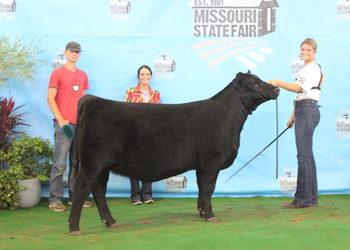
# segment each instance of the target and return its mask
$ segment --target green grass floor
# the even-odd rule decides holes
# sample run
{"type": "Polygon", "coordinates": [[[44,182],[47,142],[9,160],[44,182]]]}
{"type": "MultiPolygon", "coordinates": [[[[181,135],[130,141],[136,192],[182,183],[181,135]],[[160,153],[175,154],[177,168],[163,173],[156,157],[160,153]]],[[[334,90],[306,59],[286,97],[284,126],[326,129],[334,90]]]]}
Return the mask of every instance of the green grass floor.
{"type": "MultiPolygon", "coordinates": [[[[80,225],[83,236],[77,237],[70,236],[67,224],[69,212],[55,212],[48,209],[48,198],[42,198],[41,202],[35,207],[12,211],[0,210],[0,249],[170,249],[318,249],[350,249],[350,195],[320,195],[319,207],[289,210],[283,209],[284,205],[291,202],[292,198],[284,197],[260,197],[242,198],[220,197],[212,198],[213,210],[219,222],[215,223],[209,223],[199,217],[196,207],[197,198],[169,198],[155,199],[155,204],[136,206],[132,205],[129,198],[108,198],[108,203],[114,217],[120,226],[116,229],[109,229],[100,220],[96,206],[83,209],[80,225]]],[[[69,200],[64,200],[65,205],[69,200]]]]}

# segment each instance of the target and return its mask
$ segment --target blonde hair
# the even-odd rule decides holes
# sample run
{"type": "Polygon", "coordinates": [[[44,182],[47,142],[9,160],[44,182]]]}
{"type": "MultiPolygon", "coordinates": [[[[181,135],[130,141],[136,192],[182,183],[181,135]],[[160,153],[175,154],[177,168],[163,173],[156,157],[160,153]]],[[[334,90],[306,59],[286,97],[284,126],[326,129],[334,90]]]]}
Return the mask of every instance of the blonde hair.
{"type": "Polygon", "coordinates": [[[304,44],[310,45],[316,52],[317,50],[317,44],[315,40],[311,38],[309,38],[305,39],[301,44],[300,47],[304,44]]]}

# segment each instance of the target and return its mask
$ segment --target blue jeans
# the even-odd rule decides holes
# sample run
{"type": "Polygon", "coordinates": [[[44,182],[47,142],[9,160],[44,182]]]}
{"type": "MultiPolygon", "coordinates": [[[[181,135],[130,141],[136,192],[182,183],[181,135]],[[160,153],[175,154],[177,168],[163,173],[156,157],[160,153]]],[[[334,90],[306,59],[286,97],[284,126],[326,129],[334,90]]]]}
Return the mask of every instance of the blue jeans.
{"type": "Polygon", "coordinates": [[[295,131],[297,151],[298,166],[297,189],[295,195],[295,200],[292,202],[301,206],[306,207],[318,204],[318,199],[317,178],[315,161],[313,153],[313,137],[314,131],[320,120],[320,112],[317,104],[303,103],[295,108],[295,131]]]}
{"type": "Polygon", "coordinates": [[[142,187],[140,190],[140,185],[139,183],[140,181],[136,179],[130,177],[131,193],[131,197],[130,197],[133,203],[137,201],[144,201],[152,199],[152,182],[146,182],[142,181],[142,187]]]}
{"type": "MultiPolygon", "coordinates": [[[[67,138],[59,124],[55,119],[54,122],[54,128],[55,152],[54,157],[53,164],[50,175],[50,196],[49,200],[50,206],[60,201],[62,202],[64,193],[63,186],[63,173],[65,172],[67,165],[67,158],[69,152],[69,173],[68,177],[69,193],[70,201],[72,198],[74,187],[74,183],[75,177],[71,175],[73,167],[74,166],[73,161],[75,149],[74,142],[73,138],[69,139],[67,138]]],[[[74,132],[75,125],[70,123],[69,125],[74,132]]]]}

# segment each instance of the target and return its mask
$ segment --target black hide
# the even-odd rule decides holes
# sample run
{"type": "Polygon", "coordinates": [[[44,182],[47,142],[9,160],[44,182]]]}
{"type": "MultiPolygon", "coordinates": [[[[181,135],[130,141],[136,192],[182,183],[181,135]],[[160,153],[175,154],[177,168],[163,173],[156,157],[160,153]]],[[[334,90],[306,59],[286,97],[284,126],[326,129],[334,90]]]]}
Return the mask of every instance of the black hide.
{"type": "Polygon", "coordinates": [[[277,98],[280,89],[262,81],[256,75],[238,73],[233,81],[223,90],[211,98],[206,100],[183,104],[143,104],[118,102],[89,95],[82,97],[78,105],[78,114],[75,132],[75,140],[77,144],[77,154],[76,159],[79,163],[79,170],[76,180],[72,207],[69,218],[69,226],[72,236],[79,232],[79,222],[84,202],[92,192],[102,220],[108,227],[116,227],[116,222],[112,217],[108,208],[105,197],[109,171],[122,175],[145,181],[158,181],[194,169],[196,172],[199,191],[198,200],[198,208],[202,217],[209,221],[216,221],[211,208],[211,196],[214,192],[216,181],[219,171],[231,166],[237,155],[240,142],[240,134],[248,115],[265,101],[277,98]]]}

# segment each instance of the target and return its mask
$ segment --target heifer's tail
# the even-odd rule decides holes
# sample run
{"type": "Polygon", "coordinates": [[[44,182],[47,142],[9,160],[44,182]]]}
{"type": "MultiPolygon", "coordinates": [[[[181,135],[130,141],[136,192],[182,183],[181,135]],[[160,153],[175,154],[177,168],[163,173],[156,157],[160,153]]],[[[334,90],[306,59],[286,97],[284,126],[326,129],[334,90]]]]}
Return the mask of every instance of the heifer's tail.
{"type": "Polygon", "coordinates": [[[79,171],[80,165],[78,149],[78,138],[77,140],[78,134],[78,117],[77,115],[77,120],[76,125],[74,131],[74,145],[73,145],[75,149],[74,150],[73,162],[72,163],[73,165],[71,174],[74,179],[75,180],[79,171]]]}
{"type": "Polygon", "coordinates": [[[75,178],[76,178],[80,168],[79,146],[79,128],[80,120],[84,111],[84,108],[82,104],[83,103],[86,96],[84,96],[79,100],[78,104],[77,113],[76,125],[74,131],[74,147],[75,147],[73,159],[73,166],[72,171],[71,173],[75,180],[75,178]]]}

